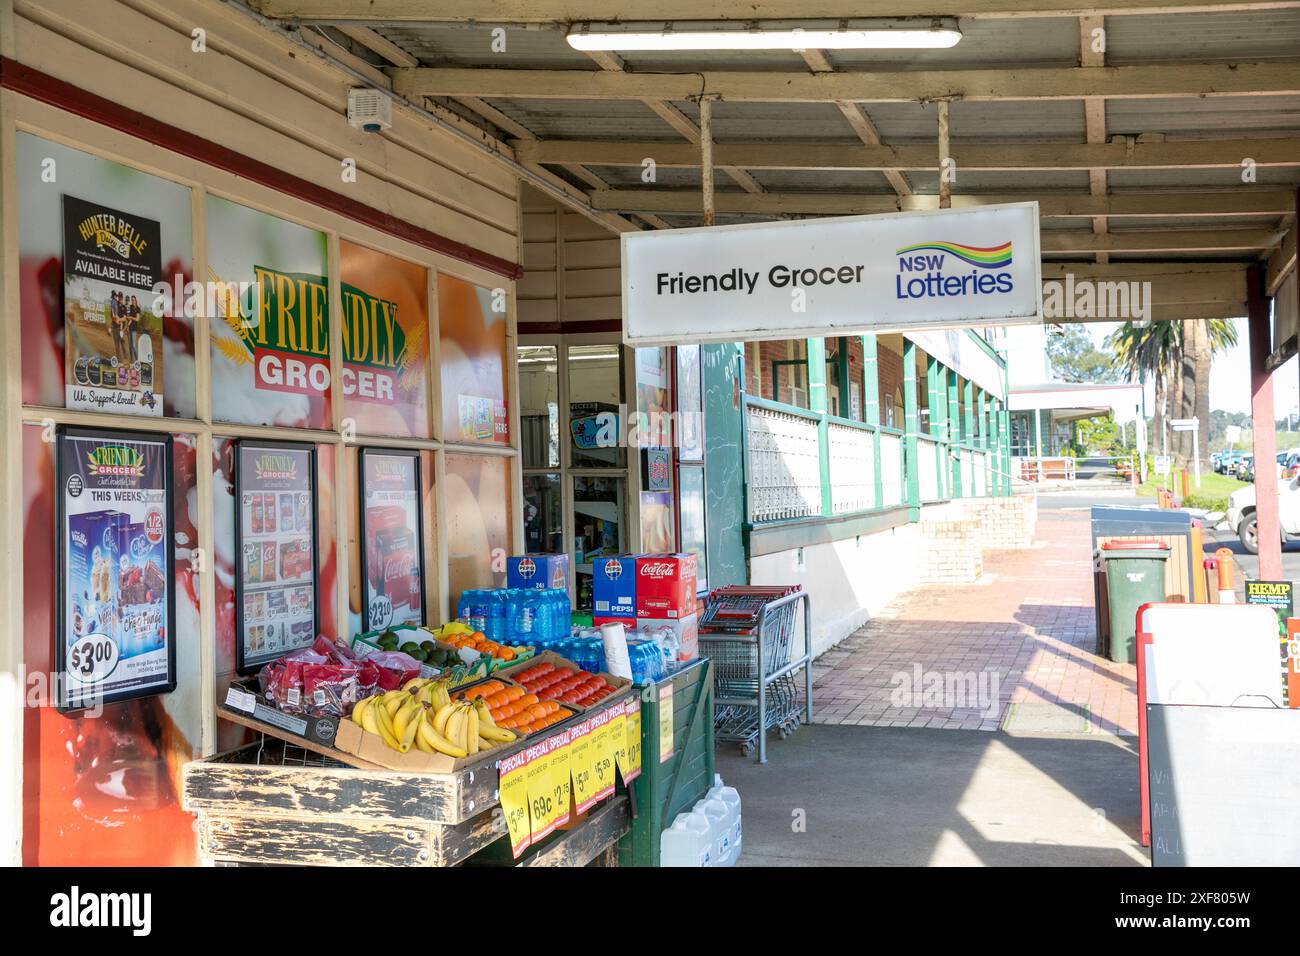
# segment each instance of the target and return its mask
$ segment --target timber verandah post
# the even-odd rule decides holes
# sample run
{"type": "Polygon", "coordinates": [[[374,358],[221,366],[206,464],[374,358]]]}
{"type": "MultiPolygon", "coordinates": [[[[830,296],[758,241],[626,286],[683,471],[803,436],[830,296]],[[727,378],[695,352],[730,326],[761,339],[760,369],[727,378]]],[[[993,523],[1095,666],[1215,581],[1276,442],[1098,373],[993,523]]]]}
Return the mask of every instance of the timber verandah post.
{"type": "Polygon", "coordinates": [[[1251,371],[1251,407],[1255,461],[1260,464],[1255,473],[1256,527],[1259,579],[1274,580],[1282,578],[1281,541],[1277,468],[1263,466],[1264,462],[1272,463],[1276,453],[1275,418],[1272,378],[1267,362],[1271,347],[1271,330],[1269,300],[1266,294],[1264,271],[1255,265],[1247,269],[1247,300],[1249,347],[1251,371]]]}
{"type": "Polygon", "coordinates": [[[917,387],[917,348],[911,340],[904,338],[903,345],[904,438],[905,483],[906,500],[909,510],[909,521],[919,521],[920,509],[918,440],[919,420],[917,387]]]}

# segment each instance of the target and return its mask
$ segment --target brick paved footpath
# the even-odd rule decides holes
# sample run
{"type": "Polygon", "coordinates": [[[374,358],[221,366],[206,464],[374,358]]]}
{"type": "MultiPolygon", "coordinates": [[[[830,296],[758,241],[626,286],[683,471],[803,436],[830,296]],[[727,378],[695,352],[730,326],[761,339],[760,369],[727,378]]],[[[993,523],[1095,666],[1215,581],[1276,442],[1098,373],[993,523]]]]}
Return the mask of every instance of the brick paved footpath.
{"type": "Polygon", "coordinates": [[[1093,653],[1095,643],[1089,525],[1087,513],[1040,515],[1033,549],[985,552],[984,573],[978,584],[930,584],[903,595],[868,624],[822,656],[814,665],[815,723],[996,730],[1007,716],[1009,704],[1056,704],[1088,717],[1088,732],[1135,736],[1137,723],[1135,666],[1113,663],[1093,653]],[[995,672],[999,701],[994,716],[992,702],[965,700],[966,706],[933,706],[920,694],[895,704],[896,674],[905,673],[913,683],[919,665],[921,673],[995,672]]]}

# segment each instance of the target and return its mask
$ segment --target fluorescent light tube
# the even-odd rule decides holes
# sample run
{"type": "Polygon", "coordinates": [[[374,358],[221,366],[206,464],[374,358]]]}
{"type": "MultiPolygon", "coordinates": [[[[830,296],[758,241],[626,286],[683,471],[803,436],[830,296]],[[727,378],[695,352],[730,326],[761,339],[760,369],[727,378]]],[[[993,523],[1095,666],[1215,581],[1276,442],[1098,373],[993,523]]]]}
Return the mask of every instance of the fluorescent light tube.
{"type": "Polygon", "coordinates": [[[746,28],[734,23],[691,23],[616,24],[588,23],[572,27],[565,38],[573,49],[584,51],[709,51],[837,49],[948,49],[960,41],[962,35],[954,18],[935,20],[846,21],[842,24],[820,21],[803,26],[785,23],[746,28]]]}

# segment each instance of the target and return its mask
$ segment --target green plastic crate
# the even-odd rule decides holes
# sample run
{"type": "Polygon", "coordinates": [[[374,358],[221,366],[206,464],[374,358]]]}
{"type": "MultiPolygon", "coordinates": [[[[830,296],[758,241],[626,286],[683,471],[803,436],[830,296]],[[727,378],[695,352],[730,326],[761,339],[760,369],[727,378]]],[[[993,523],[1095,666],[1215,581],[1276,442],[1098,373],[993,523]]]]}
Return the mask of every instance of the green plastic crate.
{"type": "Polygon", "coordinates": [[[631,785],[633,817],[629,831],[619,844],[620,866],[660,866],[660,835],[680,813],[702,798],[713,783],[715,762],[713,710],[713,663],[706,658],[694,661],[661,682],[641,688],[642,772],[631,785]],[[660,690],[672,687],[671,698],[665,698],[663,704],[672,707],[672,754],[661,761],[661,727],[660,690]]]}

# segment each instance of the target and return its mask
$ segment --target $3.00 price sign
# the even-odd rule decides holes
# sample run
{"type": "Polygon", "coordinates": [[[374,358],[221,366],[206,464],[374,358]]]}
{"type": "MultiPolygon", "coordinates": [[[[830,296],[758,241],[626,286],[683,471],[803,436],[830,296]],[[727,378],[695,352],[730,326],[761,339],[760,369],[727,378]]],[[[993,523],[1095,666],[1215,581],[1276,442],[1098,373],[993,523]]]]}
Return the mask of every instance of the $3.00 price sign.
{"type": "Polygon", "coordinates": [[[530,813],[526,772],[529,765],[528,751],[524,750],[504,759],[500,763],[498,788],[501,807],[506,819],[513,857],[517,859],[531,843],[530,813]]]}

